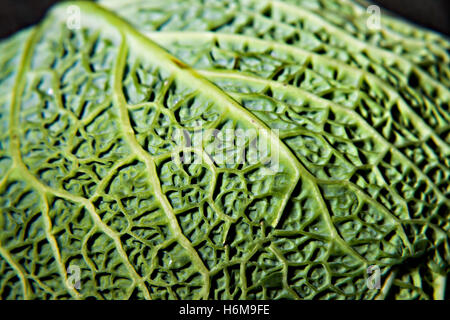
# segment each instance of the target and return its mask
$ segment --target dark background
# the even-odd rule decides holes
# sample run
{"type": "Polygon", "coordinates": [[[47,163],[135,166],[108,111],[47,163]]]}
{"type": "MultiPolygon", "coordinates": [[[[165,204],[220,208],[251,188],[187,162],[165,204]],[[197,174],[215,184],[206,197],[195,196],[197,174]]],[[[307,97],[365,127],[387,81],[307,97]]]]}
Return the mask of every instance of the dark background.
{"type": "MultiPolygon", "coordinates": [[[[374,0],[373,2],[411,21],[423,26],[443,33],[450,36],[450,0],[374,0]]],[[[7,37],[16,31],[40,21],[49,7],[60,0],[0,0],[0,38],[7,37]]]]}

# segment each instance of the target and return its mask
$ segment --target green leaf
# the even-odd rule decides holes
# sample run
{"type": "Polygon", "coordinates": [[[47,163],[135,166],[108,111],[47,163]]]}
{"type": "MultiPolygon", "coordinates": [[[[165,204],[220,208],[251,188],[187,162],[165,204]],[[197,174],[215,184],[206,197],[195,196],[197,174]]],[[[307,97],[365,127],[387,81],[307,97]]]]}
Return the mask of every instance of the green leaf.
{"type": "Polygon", "coordinates": [[[245,0],[233,1],[130,1],[102,0],[108,10],[89,2],[68,3],[55,7],[41,24],[0,43],[0,194],[0,297],[4,299],[132,299],[443,299],[449,264],[449,186],[448,89],[445,81],[448,43],[438,36],[387,18],[382,40],[375,35],[365,43],[358,39],[363,17],[361,8],[348,2],[300,0],[282,2],[245,0]],[[381,268],[381,290],[368,289],[367,278],[370,264],[381,268]],[[73,4],[80,8],[81,28],[69,28],[66,15],[73,4]],[[424,56],[412,55],[419,42],[427,44],[424,56]],[[80,270],[75,287],[73,270],[80,270]],[[347,15],[356,17],[352,23],[345,23],[347,15]],[[395,40],[401,51],[391,49],[395,40]],[[115,11],[134,26],[117,17],[115,11]]]}
{"type": "MultiPolygon", "coordinates": [[[[411,61],[403,56],[408,47],[404,44],[399,50],[383,48],[357,38],[355,34],[349,33],[309,10],[279,1],[253,0],[208,1],[205,6],[202,1],[192,0],[176,5],[176,1],[149,1],[135,0],[135,4],[127,3],[125,10],[110,0],[104,0],[100,3],[110,7],[128,20],[138,29],[144,31],[213,31],[219,35],[223,33],[240,34],[287,44],[324,55],[358,68],[376,76],[399,89],[399,95],[426,123],[439,132],[445,128],[450,119],[448,104],[450,99],[449,82],[448,56],[444,49],[443,57],[430,62],[426,57],[411,61]],[[428,73],[422,70],[421,65],[430,67],[428,73]],[[395,53],[399,51],[403,54],[395,53]]],[[[340,75],[333,72],[333,67],[328,70],[332,79],[340,75]]],[[[417,48],[412,48],[416,58],[420,56],[417,52],[417,48]]],[[[162,34],[158,34],[165,42],[169,41],[162,34]]],[[[401,46],[396,38],[395,42],[401,46]]]]}
{"type": "MultiPolygon", "coordinates": [[[[295,158],[262,123],[222,92],[111,14],[92,4],[82,3],[83,27],[79,31],[65,28],[64,13],[66,6],[57,7],[40,27],[31,34],[26,42],[11,98],[9,137],[11,146],[7,152],[13,163],[2,182],[2,263],[15,277],[22,278],[21,290],[11,290],[8,280],[4,286],[5,298],[60,298],[69,297],[126,298],[134,296],[149,298],[208,298],[211,294],[211,269],[215,267],[216,273],[225,267],[225,242],[234,248],[231,230],[238,226],[249,229],[242,235],[249,244],[256,240],[250,230],[276,224],[299,177],[299,168],[295,158]],[[251,137],[235,153],[249,149],[256,138],[277,146],[255,161],[244,158],[240,163],[220,164],[207,149],[217,141],[208,135],[207,129],[240,129],[255,129],[257,136],[251,137]],[[221,207],[221,194],[228,186],[227,176],[234,176],[237,182],[247,177],[246,183],[240,185],[239,192],[245,196],[242,202],[234,198],[232,215],[221,207]],[[198,130],[205,130],[205,137],[200,146],[184,148],[185,141],[171,141],[171,134],[176,129],[182,130],[186,140],[198,130]],[[67,267],[77,264],[81,269],[81,289],[77,291],[67,285],[67,267]],[[279,170],[275,173],[264,171],[266,158],[276,151],[279,157],[279,170]],[[179,158],[183,151],[203,160],[185,164],[179,158]],[[264,205],[264,211],[254,211],[257,205],[264,205]],[[135,73],[145,74],[142,78],[135,78],[135,73]]],[[[229,189],[232,195],[239,189],[229,189]]]]}

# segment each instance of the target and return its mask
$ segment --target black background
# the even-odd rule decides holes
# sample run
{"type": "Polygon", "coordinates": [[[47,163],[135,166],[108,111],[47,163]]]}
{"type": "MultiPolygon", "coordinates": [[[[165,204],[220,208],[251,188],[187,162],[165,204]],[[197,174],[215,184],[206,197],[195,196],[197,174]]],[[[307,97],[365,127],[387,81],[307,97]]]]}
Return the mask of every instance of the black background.
{"type": "Polygon", "coordinates": [[[419,318],[419,314],[426,312],[433,317],[448,314],[449,301],[304,301],[214,301],[90,301],[0,301],[0,307],[4,315],[8,309],[15,319],[26,319],[29,313],[34,318],[40,314],[48,320],[64,318],[68,314],[75,319],[130,319],[135,318],[144,320],[165,319],[190,320],[216,320],[220,319],[233,320],[268,320],[291,319],[307,320],[344,318],[348,320],[375,319],[379,320],[388,318],[413,319],[419,318]],[[180,316],[179,311],[181,306],[186,306],[187,302],[190,306],[206,306],[220,308],[226,305],[268,304],[270,308],[270,315],[225,315],[216,312],[209,319],[205,316],[180,316]]]}
{"type": "MultiPolygon", "coordinates": [[[[373,2],[407,19],[425,27],[450,35],[450,23],[449,19],[450,11],[450,0],[374,0],[373,2]]],[[[51,5],[62,0],[0,0],[0,38],[4,38],[25,27],[39,22],[45,14],[45,13],[51,5]]]]}

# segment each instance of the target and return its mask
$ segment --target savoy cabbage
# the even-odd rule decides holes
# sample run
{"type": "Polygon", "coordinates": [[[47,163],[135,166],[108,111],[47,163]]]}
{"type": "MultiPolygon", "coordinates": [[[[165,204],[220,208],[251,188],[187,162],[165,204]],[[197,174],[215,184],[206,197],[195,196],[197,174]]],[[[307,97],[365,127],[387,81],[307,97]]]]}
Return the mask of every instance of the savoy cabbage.
{"type": "Polygon", "coordinates": [[[449,243],[450,176],[449,41],[438,35],[383,15],[381,31],[367,30],[364,8],[348,0],[225,0],[163,0],[102,0],[98,2],[70,2],[54,7],[40,25],[25,30],[0,43],[0,298],[7,299],[177,299],[444,299],[450,258],[449,243]],[[381,283],[377,289],[368,285],[369,269],[375,266],[380,269],[381,283]],[[67,19],[73,8],[79,10],[80,26],[71,26],[67,19]],[[239,132],[245,132],[237,144],[235,138],[239,132]],[[261,151],[254,146],[261,144],[268,146],[261,151]]]}

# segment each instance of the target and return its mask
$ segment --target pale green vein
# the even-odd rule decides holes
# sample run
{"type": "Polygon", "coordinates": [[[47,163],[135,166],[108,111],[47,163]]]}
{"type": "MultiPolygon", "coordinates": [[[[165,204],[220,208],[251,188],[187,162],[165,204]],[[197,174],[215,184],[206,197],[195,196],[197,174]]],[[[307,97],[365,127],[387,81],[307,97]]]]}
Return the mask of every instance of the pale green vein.
{"type": "Polygon", "coordinates": [[[450,204],[450,200],[443,194],[432,180],[423,172],[418,168],[416,164],[405,155],[394,145],[388,141],[376,130],[371,126],[357,113],[353,110],[342,106],[333,102],[319,97],[311,93],[290,85],[282,84],[272,80],[268,80],[232,71],[199,70],[198,72],[212,80],[217,79],[234,79],[263,84],[277,89],[278,90],[291,93],[295,95],[299,95],[304,96],[313,101],[317,101],[319,107],[328,108],[347,114],[359,123],[363,128],[367,130],[375,140],[390,150],[403,161],[419,176],[430,185],[439,198],[449,204],[450,204]]]}
{"type": "Polygon", "coordinates": [[[434,292],[434,299],[437,300],[444,300],[446,288],[446,284],[447,276],[445,275],[438,274],[433,272],[434,280],[433,278],[434,292]]]}
{"type": "MultiPolygon", "coordinates": [[[[281,154],[292,160],[295,170],[295,181],[297,181],[299,174],[307,179],[312,186],[312,189],[319,204],[323,216],[332,238],[348,253],[367,264],[367,260],[346,244],[337,231],[331,221],[331,217],[322,195],[311,174],[300,164],[296,158],[286,146],[281,141],[281,154]]],[[[156,167],[149,154],[144,151],[135,139],[134,134],[129,122],[129,118],[125,100],[123,96],[117,97],[118,93],[122,92],[122,70],[116,65],[115,84],[115,97],[118,101],[120,107],[121,117],[125,129],[123,131],[128,137],[128,141],[134,145],[133,149],[145,161],[151,177],[157,177],[156,167]],[[119,69],[120,74],[116,74],[119,69]]],[[[273,137],[266,125],[256,119],[253,115],[226,96],[216,94],[213,99],[226,105],[235,106],[232,111],[236,114],[241,115],[244,119],[248,119],[257,129],[261,129],[261,133],[264,137],[273,143],[280,144],[278,137],[273,137]]],[[[200,78],[188,68],[186,70],[182,70],[172,62],[173,58],[165,53],[154,52],[159,59],[159,63],[173,71],[178,72],[178,76],[181,81],[199,81],[204,86],[211,87],[210,95],[213,95],[213,86],[200,78]],[[164,61],[165,59],[172,60],[172,61],[164,61]]],[[[143,37],[135,32],[130,26],[110,15],[105,12],[105,15],[107,19],[123,26],[123,33],[129,35],[127,38],[132,48],[134,43],[139,48],[151,50],[151,49],[158,50],[154,46],[147,41],[136,42],[143,37]]],[[[167,200],[159,189],[160,194],[158,195],[165,210],[172,213],[171,207],[167,200]]],[[[99,11],[103,12],[100,8],[84,2],[82,6],[91,11],[99,11]]],[[[118,58],[124,61],[118,61],[117,64],[125,65],[125,51],[118,58]]],[[[174,228],[179,228],[175,215],[171,219],[174,228]]],[[[125,44],[122,40],[122,50],[126,51],[125,44]]],[[[181,62],[176,62],[177,65],[185,65],[181,62]]],[[[160,190],[160,184],[156,185],[160,190]]],[[[289,193],[293,191],[294,185],[289,193]]],[[[188,246],[189,242],[184,245],[188,246]]],[[[158,192],[157,188],[154,192],[158,192]]]]}
{"type": "Polygon", "coordinates": [[[90,198],[92,202],[96,202],[94,201],[99,197],[101,197],[103,193],[105,188],[110,181],[112,179],[116,176],[117,172],[118,169],[125,165],[130,163],[134,160],[136,156],[135,155],[131,155],[127,157],[116,162],[109,170],[108,174],[103,177],[102,180],[97,183],[97,187],[95,192],[90,198]]]}
{"type": "Polygon", "coordinates": [[[281,252],[278,249],[273,243],[271,243],[268,248],[277,258],[282,264],[283,266],[283,271],[282,269],[283,277],[283,285],[289,292],[292,295],[297,299],[300,300],[300,298],[294,289],[290,286],[289,285],[287,281],[288,275],[288,262],[281,252]]]}
{"type": "Polygon", "coordinates": [[[270,0],[270,2],[273,6],[281,9],[281,11],[298,14],[300,18],[308,19],[315,24],[322,26],[332,34],[341,36],[343,40],[348,43],[348,50],[356,49],[363,50],[373,53],[375,53],[389,61],[397,61],[402,64],[422,75],[425,81],[431,84],[443,93],[448,97],[450,93],[448,88],[447,88],[433,78],[427,73],[420,68],[414,65],[408,60],[392,52],[372,45],[355,38],[342,29],[338,28],[314,13],[301,8],[300,7],[291,5],[287,3],[283,3],[275,0],[270,0]]]}
{"type": "Polygon", "coordinates": [[[20,65],[18,73],[13,91],[11,103],[10,126],[10,136],[11,138],[10,151],[14,161],[13,165],[16,175],[29,182],[34,188],[40,192],[45,191],[65,199],[71,200],[77,203],[83,204],[87,209],[95,223],[98,227],[114,241],[118,252],[122,258],[134,281],[139,283],[141,289],[146,297],[151,298],[147,289],[140,279],[136,272],[129,262],[125,252],[122,247],[119,237],[109,227],[105,225],[96,212],[94,207],[90,201],[81,197],[75,196],[65,191],[55,190],[41,183],[35,176],[31,174],[22,160],[20,148],[20,143],[18,129],[19,125],[19,114],[21,102],[21,96],[25,85],[26,73],[29,67],[32,53],[40,35],[44,30],[43,25],[33,32],[29,39],[23,52],[22,61],[20,65]]]}
{"type": "Polygon", "coordinates": [[[67,289],[71,296],[77,299],[80,299],[81,295],[74,287],[69,285],[68,279],[65,267],[63,262],[61,256],[58,244],[52,232],[52,223],[49,214],[49,210],[48,201],[46,195],[39,191],[41,195],[41,211],[42,209],[41,215],[43,219],[44,223],[47,240],[50,244],[52,248],[53,252],[58,268],[60,275],[63,280],[63,284],[67,289]]]}
{"type": "MultiPolygon", "coordinates": [[[[202,149],[195,147],[181,147],[174,150],[173,151],[175,155],[182,151],[187,152],[194,152],[200,155],[202,159],[203,163],[207,165],[209,169],[212,173],[212,180],[210,184],[208,195],[208,203],[212,208],[219,216],[223,221],[231,222],[233,219],[227,215],[219,208],[217,206],[212,196],[217,183],[218,170],[214,165],[212,161],[202,148],[202,149]]],[[[177,156],[178,164],[181,162],[177,156]]],[[[168,154],[167,157],[171,157],[168,154]]]]}
{"type": "Polygon", "coordinates": [[[0,256],[4,258],[11,267],[16,273],[20,280],[23,292],[23,294],[24,300],[28,300],[30,298],[31,294],[31,290],[30,285],[27,279],[25,272],[21,266],[17,263],[15,261],[9,252],[4,248],[3,247],[1,243],[0,244],[0,256]]]}
{"type": "Polygon", "coordinates": [[[135,154],[144,162],[148,172],[149,179],[156,197],[163,208],[165,212],[170,225],[171,229],[175,236],[186,251],[190,253],[192,261],[204,278],[204,284],[202,292],[203,297],[207,300],[210,286],[209,272],[197,252],[189,241],[182,232],[172,208],[166,197],[162,191],[157,172],[155,163],[150,154],[144,151],[137,141],[131,126],[126,102],[122,92],[122,81],[128,50],[126,43],[126,37],[123,36],[114,70],[114,99],[119,109],[122,131],[128,143],[135,154]]]}
{"type": "Polygon", "coordinates": [[[16,174],[18,176],[30,183],[36,190],[40,190],[49,194],[83,205],[87,210],[89,212],[92,219],[97,228],[113,240],[117,251],[134,282],[138,284],[146,299],[151,299],[148,290],[143,282],[143,280],[138,274],[130,262],[121,242],[118,234],[107,226],[101,219],[97,212],[95,207],[90,200],[79,196],[76,196],[64,190],[58,190],[45,185],[29,172],[27,168],[20,159],[15,162],[17,167],[16,174]]]}
{"type": "Polygon", "coordinates": [[[397,272],[395,271],[391,271],[385,280],[385,281],[378,294],[375,298],[375,300],[384,300],[388,294],[394,282],[397,272]]]}
{"type": "MultiPolygon", "coordinates": [[[[242,35],[220,33],[206,32],[176,32],[144,32],[147,36],[161,45],[169,48],[177,42],[187,39],[195,40],[203,42],[207,40],[212,42],[216,41],[228,41],[232,43],[247,43],[256,48],[262,49],[262,48],[279,50],[290,54],[293,59],[297,59],[301,57],[308,59],[312,59],[319,64],[330,65],[330,64],[355,76],[365,77],[370,84],[377,85],[385,90],[389,95],[398,101],[400,110],[405,115],[409,116],[416,125],[416,129],[425,137],[432,136],[439,147],[441,147],[444,153],[450,154],[450,146],[440,138],[426,122],[417,114],[410,107],[393,87],[369,72],[365,70],[355,68],[337,60],[300,49],[300,48],[287,45],[272,41],[259,39],[242,35]]],[[[303,65],[305,63],[299,60],[299,64],[303,65]]]]}

